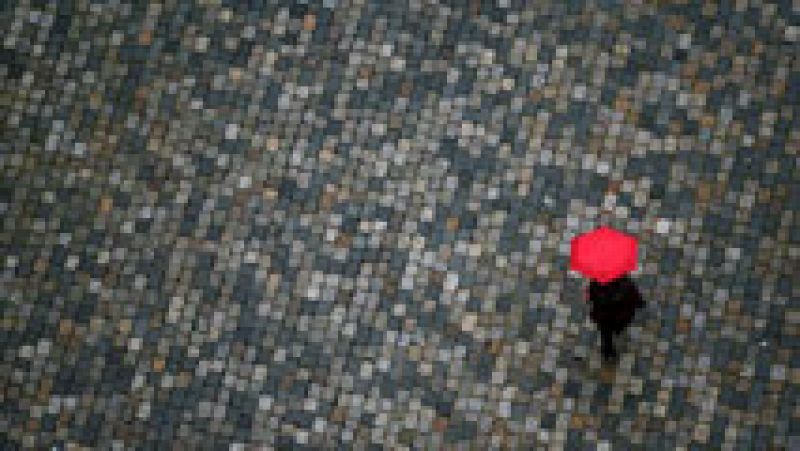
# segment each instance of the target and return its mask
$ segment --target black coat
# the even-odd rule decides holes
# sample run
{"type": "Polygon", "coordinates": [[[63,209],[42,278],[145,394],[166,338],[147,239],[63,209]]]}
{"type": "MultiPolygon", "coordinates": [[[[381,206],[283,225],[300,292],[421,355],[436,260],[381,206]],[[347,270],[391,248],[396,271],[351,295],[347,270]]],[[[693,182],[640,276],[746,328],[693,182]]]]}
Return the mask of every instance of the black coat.
{"type": "Polygon", "coordinates": [[[591,305],[590,318],[600,327],[609,328],[618,332],[625,328],[632,320],[636,310],[644,306],[643,300],[639,291],[631,279],[625,275],[606,284],[602,284],[595,281],[590,281],[588,292],[588,299],[591,305]]]}

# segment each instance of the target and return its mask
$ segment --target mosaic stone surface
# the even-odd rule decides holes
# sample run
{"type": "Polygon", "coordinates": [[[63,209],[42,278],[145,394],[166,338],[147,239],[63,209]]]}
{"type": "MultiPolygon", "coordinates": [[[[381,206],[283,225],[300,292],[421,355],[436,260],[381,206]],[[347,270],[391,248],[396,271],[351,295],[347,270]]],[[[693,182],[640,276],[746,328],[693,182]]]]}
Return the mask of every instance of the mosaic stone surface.
{"type": "Polygon", "coordinates": [[[800,11],[795,1],[652,2],[388,1],[255,2],[211,0],[151,2],[29,1],[0,2],[2,113],[0,136],[1,289],[0,448],[113,449],[389,448],[396,449],[798,449],[798,436],[798,310],[800,94],[800,11]],[[585,280],[567,271],[569,239],[604,223],[641,239],[641,266],[634,276],[648,304],[618,343],[622,358],[614,367],[600,363],[598,336],[581,296],[585,280]]]}

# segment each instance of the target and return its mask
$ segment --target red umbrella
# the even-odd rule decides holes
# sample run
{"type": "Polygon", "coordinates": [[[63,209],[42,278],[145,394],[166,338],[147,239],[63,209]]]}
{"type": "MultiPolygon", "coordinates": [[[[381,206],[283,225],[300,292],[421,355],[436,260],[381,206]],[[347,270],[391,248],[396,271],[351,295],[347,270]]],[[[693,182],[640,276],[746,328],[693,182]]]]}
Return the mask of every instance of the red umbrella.
{"type": "Polygon", "coordinates": [[[606,283],[637,268],[637,241],[634,237],[610,228],[603,226],[594,230],[575,237],[571,242],[570,268],[583,274],[590,278],[602,283],[606,283]]]}

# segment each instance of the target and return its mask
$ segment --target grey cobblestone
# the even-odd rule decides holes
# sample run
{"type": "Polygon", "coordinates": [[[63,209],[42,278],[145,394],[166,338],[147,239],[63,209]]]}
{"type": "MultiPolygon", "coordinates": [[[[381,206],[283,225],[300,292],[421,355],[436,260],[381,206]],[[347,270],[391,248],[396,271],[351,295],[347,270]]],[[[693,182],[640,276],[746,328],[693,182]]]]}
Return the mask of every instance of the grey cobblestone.
{"type": "Polygon", "coordinates": [[[3,129],[0,133],[0,342],[2,346],[0,448],[94,448],[389,448],[726,449],[796,449],[799,440],[792,409],[797,403],[797,290],[798,120],[800,14],[793,2],[421,2],[324,1],[320,2],[165,2],[17,1],[0,8],[3,129]],[[570,238],[604,223],[639,237],[642,261],[634,276],[648,303],[620,343],[621,358],[616,368],[600,365],[598,340],[581,297],[584,282],[567,271],[570,238]]]}

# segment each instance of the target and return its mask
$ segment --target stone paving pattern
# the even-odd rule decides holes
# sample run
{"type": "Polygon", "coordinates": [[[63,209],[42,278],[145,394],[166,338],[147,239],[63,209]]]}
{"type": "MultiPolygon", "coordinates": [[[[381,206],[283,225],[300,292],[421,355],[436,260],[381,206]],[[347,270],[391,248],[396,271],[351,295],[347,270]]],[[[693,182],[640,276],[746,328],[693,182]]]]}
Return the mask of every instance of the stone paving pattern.
{"type": "Polygon", "coordinates": [[[407,1],[325,0],[321,2],[227,1],[28,1],[1,2],[2,135],[0,153],[1,262],[0,449],[199,449],[798,449],[800,445],[798,310],[800,94],[800,10],[797,2],[737,1],[407,1]],[[641,265],[634,277],[649,303],[620,341],[621,358],[616,367],[602,364],[598,337],[581,296],[586,281],[567,270],[569,239],[602,223],[629,232],[641,239],[641,265]]]}

